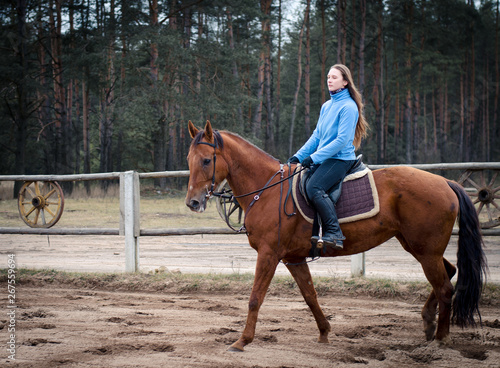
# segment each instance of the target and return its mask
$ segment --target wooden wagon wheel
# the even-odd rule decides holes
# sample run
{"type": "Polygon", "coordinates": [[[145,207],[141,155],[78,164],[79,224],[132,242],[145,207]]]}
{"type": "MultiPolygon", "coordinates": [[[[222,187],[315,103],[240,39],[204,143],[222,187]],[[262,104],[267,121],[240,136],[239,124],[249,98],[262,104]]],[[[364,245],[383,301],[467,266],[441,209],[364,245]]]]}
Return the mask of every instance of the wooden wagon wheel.
{"type": "Polygon", "coordinates": [[[243,225],[242,220],[243,214],[243,210],[236,199],[231,197],[232,195],[232,190],[225,179],[218,187],[215,191],[220,192],[224,191],[226,195],[216,197],[216,203],[218,212],[222,219],[226,222],[228,226],[234,230],[239,230],[243,225]]]}
{"type": "Polygon", "coordinates": [[[53,181],[33,182],[25,182],[19,191],[18,200],[18,207],[21,218],[28,226],[35,228],[49,228],[56,224],[62,215],[64,206],[64,198],[62,190],[58,183],[53,181]]]}
{"type": "Polygon", "coordinates": [[[500,199],[500,185],[496,181],[500,172],[500,170],[483,170],[468,170],[464,172],[458,181],[464,187],[471,185],[473,189],[467,192],[477,207],[477,212],[479,216],[481,227],[485,229],[495,227],[500,225],[500,208],[498,199],[500,199]]]}

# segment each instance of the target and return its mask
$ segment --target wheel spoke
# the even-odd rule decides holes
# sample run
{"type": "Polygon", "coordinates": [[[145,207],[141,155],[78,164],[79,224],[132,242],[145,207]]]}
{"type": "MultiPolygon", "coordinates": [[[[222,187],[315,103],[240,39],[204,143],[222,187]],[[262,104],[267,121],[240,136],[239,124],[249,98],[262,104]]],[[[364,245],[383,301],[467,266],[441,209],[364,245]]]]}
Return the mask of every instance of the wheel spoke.
{"type": "Polygon", "coordinates": [[[482,210],[484,206],[484,204],[485,203],[481,202],[477,210],[478,216],[482,210]]]}
{"type": "Polygon", "coordinates": [[[489,184],[487,185],[490,187],[492,187],[493,186],[495,182],[497,177],[498,177],[499,171],[495,171],[495,172],[489,184]]]}
{"type": "Polygon", "coordinates": [[[480,182],[482,187],[485,187],[486,185],[485,171],[484,170],[480,172],[480,182]]]}
{"type": "Polygon", "coordinates": [[[492,211],[492,209],[491,209],[489,204],[486,204],[486,211],[488,215],[488,218],[490,222],[493,220],[492,211]]]}
{"type": "Polygon", "coordinates": [[[34,222],[34,224],[37,224],[38,223],[39,213],[40,215],[40,210],[38,209],[36,209],[35,217],[34,222]]]}
{"type": "Polygon", "coordinates": [[[34,183],[35,187],[35,192],[37,196],[41,194],[40,189],[40,187],[39,182],[36,182],[34,183]]]}
{"type": "Polygon", "coordinates": [[[35,192],[34,194],[33,192],[29,186],[28,186],[24,189],[26,189],[26,193],[27,191],[31,196],[31,198],[35,198],[36,196],[35,192]]]}
{"type": "Polygon", "coordinates": [[[52,217],[53,219],[55,216],[55,215],[48,207],[47,205],[45,208],[44,206],[44,210],[48,212],[52,217]]]}
{"type": "MultiPolygon", "coordinates": [[[[25,216],[26,218],[37,208],[33,206],[26,214],[25,216]]],[[[32,202],[27,202],[30,203],[32,202]]]]}
{"type": "Polygon", "coordinates": [[[228,215],[231,216],[235,211],[239,209],[239,206],[236,206],[230,210],[228,215]]]}
{"type": "Polygon", "coordinates": [[[493,193],[495,193],[500,190],[500,186],[497,187],[493,189],[493,193]]]}
{"type": "Polygon", "coordinates": [[[473,203],[474,205],[481,202],[481,201],[478,197],[473,203]]]}
{"type": "Polygon", "coordinates": [[[56,192],[56,188],[53,188],[52,190],[45,195],[44,196],[45,199],[47,199],[53,194],[56,192]]]}
{"type": "Polygon", "coordinates": [[[481,188],[480,186],[471,179],[469,178],[468,177],[466,181],[468,182],[474,187],[478,190],[482,189],[481,188]]]}
{"type": "Polygon", "coordinates": [[[42,208],[40,212],[41,212],[42,223],[45,225],[46,225],[45,212],[43,208],[42,208]]]}
{"type": "Polygon", "coordinates": [[[470,170],[466,170],[461,176],[458,180],[459,183],[463,186],[464,186],[465,181],[469,178],[472,173],[472,171],[470,170]]]}
{"type": "Polygon", "coordinates": [[[495,201],[491,202],[491,204],[498,210],[500,210],[500,208],[496,203],[495,201]]]}

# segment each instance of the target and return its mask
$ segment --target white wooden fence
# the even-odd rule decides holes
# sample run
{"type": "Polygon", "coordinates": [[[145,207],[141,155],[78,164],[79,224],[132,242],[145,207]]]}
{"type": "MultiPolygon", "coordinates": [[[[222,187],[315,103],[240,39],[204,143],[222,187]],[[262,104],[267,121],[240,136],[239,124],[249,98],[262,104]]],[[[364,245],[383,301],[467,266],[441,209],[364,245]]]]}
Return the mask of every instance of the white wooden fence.
{"type": "MultiPolygon", "coordinates": [[[[125,240],[125,272],[138,272],[140,267],[139,260],[139,236],[162,236],[208,234],[235,234],[230,228],[203,228],[175,229],[140,229],[139,215],[140,211],[139,205],[140,199],[140,179],[168,177],[189,177],[189,171],[184,171],[171,171],[147,173],[138,173],[134,171],[91,174],[61,175],[0,175],[0,181],[81,181],[92,180],[119,179],[120,185],[120,229],[100,228],[28,228],[0,227],[0,234],[28,234],[51,235],[123,235],[125,240]]],[[[459,163],[408,165],[423,170],[500,170],[500,162],[492,163],[459,163]]],[[[351,275],[356,276],[365,275],[365,253],[351,256],[351,275]]],[[[500,235],[500,229],[483,229],[483,235],[500,235]]],[[[400,165],[368,165],[372,170],[400,165]]],[[[455,236],[458,231],[454,231],[455,236]]]]}

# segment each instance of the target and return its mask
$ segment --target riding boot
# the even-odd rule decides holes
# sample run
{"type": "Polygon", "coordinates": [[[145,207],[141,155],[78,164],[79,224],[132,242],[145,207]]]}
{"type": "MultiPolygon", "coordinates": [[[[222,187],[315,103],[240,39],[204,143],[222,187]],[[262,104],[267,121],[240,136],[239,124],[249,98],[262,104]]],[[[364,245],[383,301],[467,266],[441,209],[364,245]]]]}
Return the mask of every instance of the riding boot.
{"type": "MultiPolygon", "coordinates": [[[[343,249],[343,241],[345,239],[340,228],[334,205],[329,196],[324,191],[320,190],[315,193],[311,199],[321,219],[323,234],[322,240],[324,245],[333,247],[334,249],[341,250],[343,249]]],[[[313,236],[310,241],[315,245],[319,241],[319,237],[313,236]]]]}

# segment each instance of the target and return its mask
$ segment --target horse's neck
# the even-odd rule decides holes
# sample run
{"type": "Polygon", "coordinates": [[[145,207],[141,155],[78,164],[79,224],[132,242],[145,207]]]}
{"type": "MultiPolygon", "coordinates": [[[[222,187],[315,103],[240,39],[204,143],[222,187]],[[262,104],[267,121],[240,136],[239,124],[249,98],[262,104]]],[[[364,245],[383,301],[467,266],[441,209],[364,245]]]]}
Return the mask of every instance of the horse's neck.
{"type": "MultiPolygon", "coordinates": [[[[234,195],[243,195],[263,188],[267,182],[279,169],[279,162],[266,153],[250,143],[237,136],[230,135],[224,138],[224,156],[228,165],[229,173],[227,179],[233,191],[234,195]]],[[[254,195],[244,198],[250,201],[254,195]]]]}

